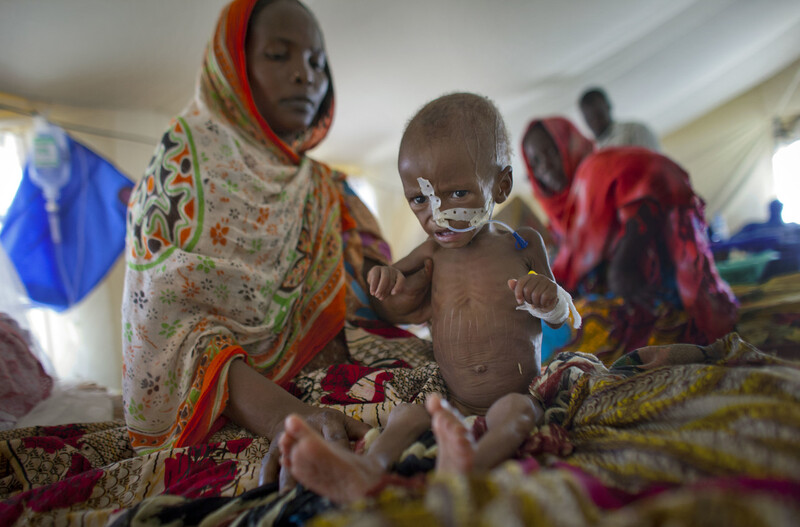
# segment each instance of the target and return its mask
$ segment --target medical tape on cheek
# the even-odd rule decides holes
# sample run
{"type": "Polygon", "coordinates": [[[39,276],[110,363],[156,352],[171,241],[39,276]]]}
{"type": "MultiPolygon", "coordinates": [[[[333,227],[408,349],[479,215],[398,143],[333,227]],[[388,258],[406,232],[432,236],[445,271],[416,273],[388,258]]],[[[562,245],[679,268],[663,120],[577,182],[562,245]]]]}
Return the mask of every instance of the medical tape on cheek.
{"type": "MultiPolygon", "coordinates": [[[[556,284],[557,288],[557,301],[555,306],[549,310],[543,310],[538,308],[534,308],[530,303],[525,302],[521,305],[517,306],[516,310],[523,310],[528,311],[531,315],[544,321],[553,326],[557,326],[572,318],[572,328],[577,329],[582,325],[582,319],[573,302],[571,297],[560,285],[556,284]]],[[[529,274],[538,274],[534,271],[530,271],[529,274]]]]}
{"type": "Polygon", "coordinates": [[[441,204],[441,199],[437,197],[432,186],[428,180],[421,177],[417,179],[421,191],[429,200],[431,207],[433,219],[436,224],[441,227],[450,229],[457,232],[463,232],[471,230],[485,223],[490,219],[493,208],[493,202],[491,198],[487,198],[487,204],[482,208],[456,208],[444,210],[440,210],[441,204]],[[461,221],[469,223],[469,228],[463,229],[458,229],[450,226],[449,221],[461,221]]]}
{"type": "Polygon", "coordinates": [[[423,178],[419,177],[417,180],[420,186],[420,190],[429,200],[434,217],[439,213],[439,208],[441,205],[441,200],[436,196],[433,188],[429,181],[423,178]]]}

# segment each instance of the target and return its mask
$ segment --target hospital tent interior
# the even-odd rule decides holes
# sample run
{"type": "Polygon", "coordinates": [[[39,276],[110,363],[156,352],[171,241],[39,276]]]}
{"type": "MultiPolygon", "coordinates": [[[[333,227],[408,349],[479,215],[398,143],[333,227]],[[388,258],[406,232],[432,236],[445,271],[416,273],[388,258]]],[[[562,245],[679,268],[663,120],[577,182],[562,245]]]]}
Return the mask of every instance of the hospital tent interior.
{"type": "MultiPolygon", "coordinates": [[[[615,119],[646,122],[657,134],[665,154],[685,168],[698,195],[705,199],[707,220],[731,235],[749,223],[766,221],[772,199],[783,201],[783,220],[800,224],[800,2],[789,0],[572,0],[561,2],[542,0],[409,0],[402,2],[351,0],[305,0],[323,29],[336,95],[335,119],[330,135],[309,155],[347,173],[355,190],[375,215],[396,259],[403,256],[425,238],[404,199],[397,171],[397,150],[406,121],[427,101],[449,92],[470,91],[490,96],[505,117],[514,148],[512,200],[495,211],[508,222],[548,223],[533,195],[519,147],[527,123],[534,117],[564,115],[591,138],[576,101],[586,87],[602,86],[610,96],[615,119]],[[793,148],[794,158],[782,179],[773,164],[776,152],[793,148]]],[[[192,97],[204,49],[225,0],[62,0],[3,0],[0,5],[0,223],[4,222],[30,151],[35,116],[42,116],[109,162],[134,183],[140,179],[165,128],[192,97]]],[[[121,420],[122,324],[120,314],[125,266],[121,253],[100,282],[85,298],[61,312],[33,304],[23,312],[45,370],[54,380],[52,395],[27,415],[4,421],[4,429],[121,420]]],[[[731,282],[742,303],[745,336],[768,352],[773,335],[763,334],[757,314],[800,313],[800,275],[731,282]]],[[[795,351],[784,346],[780,351],[790,358],[800,358],[800,326],[781,334],[781,338],[797,338],[795,351]]],[[[745,250],[732,250],[733,258],[747,258],[745,250]]]]}

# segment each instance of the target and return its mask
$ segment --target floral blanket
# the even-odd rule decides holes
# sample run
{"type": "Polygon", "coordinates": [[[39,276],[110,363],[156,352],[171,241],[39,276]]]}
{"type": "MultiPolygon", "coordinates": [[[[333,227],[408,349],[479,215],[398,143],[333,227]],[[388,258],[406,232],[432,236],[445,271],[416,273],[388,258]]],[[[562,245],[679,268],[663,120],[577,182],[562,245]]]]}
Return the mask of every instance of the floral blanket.
{"type": "Polygon", "coordinates": [[[343,509],[299,487],[282,496],[273,485],[258,486],[258,471],[269,442],[228,425],[205,444],[135,456],[122,422],[21,429],[0,433],[0,525],[119,525],[302,525],[349,525],[358,521],[405,525],[523,525],[641,525],[660,524],[793,525],[800,512],[800,364],[763,354],[733,334],[710,346],[677,345],[646,348],[628,354],[607,369],[596,357],[579,353],[558,355],[531,389],[547,407],[546,420],[513,460],[488,473],[461,478],[430,473],[397,478],[377,496],[343,509]]]}

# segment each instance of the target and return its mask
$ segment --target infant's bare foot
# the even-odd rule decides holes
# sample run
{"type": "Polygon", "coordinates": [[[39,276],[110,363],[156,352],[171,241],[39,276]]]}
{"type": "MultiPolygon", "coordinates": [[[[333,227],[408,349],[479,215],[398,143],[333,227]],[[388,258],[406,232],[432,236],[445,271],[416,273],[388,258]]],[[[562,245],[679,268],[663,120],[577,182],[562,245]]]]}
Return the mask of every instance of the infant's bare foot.
{"type": "Polygon", "coordinates": [[[460,474],[469,472],[473,467],[475,452],[475,446],[470,436],[470,432],[459,417],[450,406],[438,396],[433,395],[426,402],[426,407],[432,418],[432,429],[437,441],[438,451],[436,466],[437,471],[460,474]]]}
{"type": "Polygon", "coordinates": [[[296,415],[290,415],[285,419],[284,432],[280,439],[281,462],[290,472],[295,479],[309,489],[338,503],[350,503],[363,497],[380,482],[383,472],[378,463],[367,457],[355,454],[327,441],[309,426],[303,419],[296,415]]]}

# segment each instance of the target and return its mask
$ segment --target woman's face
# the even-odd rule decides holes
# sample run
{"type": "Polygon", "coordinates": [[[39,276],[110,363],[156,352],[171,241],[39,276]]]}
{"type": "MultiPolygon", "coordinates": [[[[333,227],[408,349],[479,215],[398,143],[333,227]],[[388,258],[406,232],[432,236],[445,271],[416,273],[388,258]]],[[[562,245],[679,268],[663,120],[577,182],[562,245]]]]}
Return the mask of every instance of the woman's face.
{"type": "Polygon", "coordinates": [[[288,0],[280,0],[262,9],[251,23],[248,32],[245,49],[248,78],[256,107],[275,133],[284,140],[303,132],[312,124],[328,91],[330,80],[326,71],[326,56],[321,33],[311,14],[299,4],[288,0]]]}
{"type": "Polygon", "coordinates": [[[523,147],[534,176],[549,193],[554,194],[564,191],[568,185],[568,181],[564,171],[560,153],[555,142],[543,126],[539,125],[533,127],[525,136],[523,147]]]}

